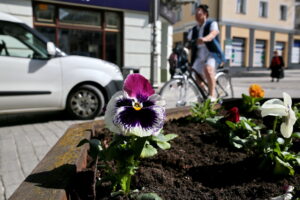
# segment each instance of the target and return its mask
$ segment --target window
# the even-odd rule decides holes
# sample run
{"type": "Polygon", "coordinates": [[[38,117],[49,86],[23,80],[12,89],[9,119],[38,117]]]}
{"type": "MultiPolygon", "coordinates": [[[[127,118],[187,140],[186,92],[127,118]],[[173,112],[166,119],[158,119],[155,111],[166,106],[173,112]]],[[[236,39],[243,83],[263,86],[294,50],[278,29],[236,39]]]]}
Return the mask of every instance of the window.
{"type": "Polygon", "coordinates": [[[60,8],[59,11],[59,21],[63,23],[70,24],[87,25],[96,26],[100,26],[101,22],[100,13],[98,12],[85,10],[81,10],[65,8],[60,8]]]}
{"type": "Polygon", "coordinates": [[[285,5],[280,5],[280,20],[287,20],[287,6],[285,5]]]}
{"type": "Polygon", "coordinates": [[[0,56],[8,56],[28,58],[45,59],[49,58],[48,57],[47,53],[46,44],[37,38],[31,33],[21,26],[17,24],[8,22],[0,22],[0,42],[0,56]]]}
{"type": "Polygon", "coordinates": [[[46,23],[54,23],[54,16],[55,7],[53,5],[45,4],[40,3],[35,6],[36,21],[46,23]]]}
{"type": "Polygon", "coordinates": [[[123,18],[121,12],[98,9],[86,8],[81,8],[74,6],[68,6],[38,3],[34,2],[33,4],[34,8],[34,27],[51,41],[53,42],[66,53],[72,55],[80,55],[98,58],[112,62],[119,66],[123,66],[122,53],[123,42],[122,37],[122,20],[123,18]],[[51,25],[49,21],[53,22],[51,25]],[[46,6],[40,6],[42,5],[48,5],[46,6]]]}
{"type": "Polygon", "coordinates": [[[191,6],[192,11],[191,9],[192,16],[193,15],[195,15],[197,7],[200,5],[200,1],[198,0],[199,1],[194,1],[194,2],[191,6]]]}
{"type": "Polygon", "coordinates": [[[237,4],[236,11],[238,13],[245,14],[246,12],[246,0],[237,0],[237,4]]]}
{"type": "Polygon", "coordinates": [[[182,11],[181,6],[178,10],[177,8],[176,19],[176,21],[180,21],[182,18],[182,11]]]}
{"type": "Polygon", "coordinates": [[[260,1],[259,4],[259,16],[262,17],[267,17],[268,7],[268,2],[264,1],[260,1]]]}

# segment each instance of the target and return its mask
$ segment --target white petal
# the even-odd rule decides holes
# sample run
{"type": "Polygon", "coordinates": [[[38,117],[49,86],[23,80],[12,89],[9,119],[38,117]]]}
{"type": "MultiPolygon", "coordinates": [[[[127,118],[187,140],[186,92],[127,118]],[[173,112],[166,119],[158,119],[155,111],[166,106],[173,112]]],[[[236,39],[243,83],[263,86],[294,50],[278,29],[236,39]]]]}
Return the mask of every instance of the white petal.
{"type": "Polygon", "coordinates": [[[278,99],[271,99],[263,103],[261,107],[264,108],[265,107],[269,107],[275,105],[280,105],[284,106],[284,105],[283,101],[282,101],[278,99]]]}
{"type": "Polygon", "coordinates": [[[288,110],[285,106],[277,104],[272,104],[274,105],[264,105],[264,107],[261,107],[261,113],[262,117],[264,117],[268,115],[275,116],[287,116],[288,114],[288,110]]]}
{"type": "Polygon", "coordinates": [[[284,105],[287,106],[291,106],[292,104],[292,100],[289,94],[284,92],[283,93],[284,105]]]}
{"type": "Polygon", "coordinates": [[[115,133],[116,133],[120,134],[121,130],[113,123],[113,120],[117,111],[116,110],[116,104],[117,100],[118,100],[123,97],[123,93],[124,92],[120,91],[116,93],[115,93],[111,98],[106,108],[106,111],[104,117],[105,126],[111,131],[115,133]]]}
{"type": "Polygon", "coordinates": [[[126,135],[135,135],[139,137],[144,137],[149,136],[153,133],[150,131],[145,131],[141,126],[137,126],[135,127],[130,129],[126,131],[126,135]]]}
{"type": "Polygon", "coordinates": [[[287,123],[283,122],[281,125],[280,129],[281,133],[283,136],[283,137],[288,138],[290,137],[293,131],[293,126],[289,126],[287,123]]]}

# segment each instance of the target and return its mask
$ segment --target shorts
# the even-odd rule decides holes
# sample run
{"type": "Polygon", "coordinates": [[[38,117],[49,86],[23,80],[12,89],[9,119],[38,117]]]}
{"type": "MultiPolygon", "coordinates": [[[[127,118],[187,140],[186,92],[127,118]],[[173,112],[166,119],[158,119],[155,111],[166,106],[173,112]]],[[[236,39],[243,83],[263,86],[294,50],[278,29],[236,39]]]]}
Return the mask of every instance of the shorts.
{"type": "Polygon", "coordinates": [[[217,66],[217,63],[214,57],[210,56],[205,62],[205,60],[203,61],[198,58],[195,61],[192,67],[194,69],[200,74],[204,75],[204,68],[207,64],[208,65],[214,68],[215,70],[217,66]]]}

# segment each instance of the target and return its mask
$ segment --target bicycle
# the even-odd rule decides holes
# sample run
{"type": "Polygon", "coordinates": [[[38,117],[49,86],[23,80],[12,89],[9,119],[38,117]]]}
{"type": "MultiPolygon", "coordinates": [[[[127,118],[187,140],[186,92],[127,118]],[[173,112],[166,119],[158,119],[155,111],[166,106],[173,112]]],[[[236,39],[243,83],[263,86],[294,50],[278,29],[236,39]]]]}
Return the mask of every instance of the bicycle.
{"type": "MultiPolygon", "coordinates": [[[[167,108],[177,107],[184,106],[190,106],[198,102],[202,102],[208,98],[208,85],[206,81],[193,69],[188,69],[184,71],[177,69],[178,70],[175,74],[172,79],[166,82],[160,90],[159,93],[163,99],[165,99],[167,103],[167,108]],[[196,76],[198,76],[200,80],[205,84],[203,88],[198,85],[196,81],[196,76]]],[[[233,90],[230,77],[228,68],[223,68],[218,67],[216,71],[216,76],[215,74],[216,82],[216,93],[218,99],[231,98],[233,97],[233,90]]]]}

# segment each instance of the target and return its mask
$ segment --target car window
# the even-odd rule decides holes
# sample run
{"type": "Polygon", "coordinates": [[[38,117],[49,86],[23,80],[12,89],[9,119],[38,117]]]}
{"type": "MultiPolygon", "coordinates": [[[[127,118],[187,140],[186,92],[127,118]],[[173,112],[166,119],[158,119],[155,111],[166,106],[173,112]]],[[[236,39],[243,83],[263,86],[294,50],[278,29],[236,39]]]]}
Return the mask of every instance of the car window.
{"type": "Polygon", "coordinates": [[[46,44],[40,40],[33,34],[19,24],[10,22],[0,21],[0,56],[25,57],[24,58],[44,59],[48,58],[47,50],[46,48],[46,44]]]}

